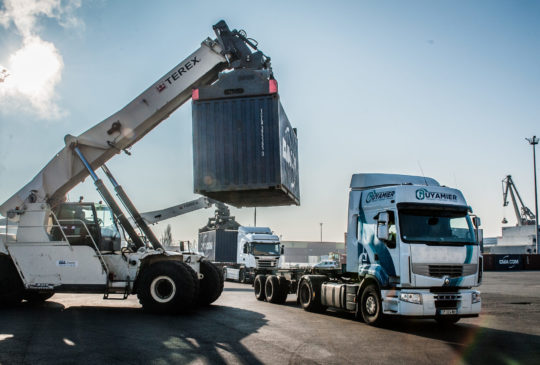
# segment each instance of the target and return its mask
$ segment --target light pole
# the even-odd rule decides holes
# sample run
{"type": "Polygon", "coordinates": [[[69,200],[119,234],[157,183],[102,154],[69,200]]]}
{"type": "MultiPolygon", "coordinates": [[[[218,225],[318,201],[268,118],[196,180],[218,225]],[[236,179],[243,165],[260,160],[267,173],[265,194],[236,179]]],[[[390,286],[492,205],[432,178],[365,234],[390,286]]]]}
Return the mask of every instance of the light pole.
{"type": "Polygon", "coordinates": [[[320,226],[320,242],[322,242],[322,230],[323,224],[321,221],[320,226]]]}
{"type": "Polygon", "coordinates": [[[538,216],[538,209],[537,186],[536,167],[535,150],[535,146],[538,144],[539,140],[536,136],[531,137],[533,138],[526,138],[526,139],[532,147],[533,149],[533,160],[534,182],[535,204],[535,223],[536,245],[536,254],[539,254],[538,250],[539,240],[539,231],[538,226],[539,228],[538,221],[539,217],[538,216]]]}

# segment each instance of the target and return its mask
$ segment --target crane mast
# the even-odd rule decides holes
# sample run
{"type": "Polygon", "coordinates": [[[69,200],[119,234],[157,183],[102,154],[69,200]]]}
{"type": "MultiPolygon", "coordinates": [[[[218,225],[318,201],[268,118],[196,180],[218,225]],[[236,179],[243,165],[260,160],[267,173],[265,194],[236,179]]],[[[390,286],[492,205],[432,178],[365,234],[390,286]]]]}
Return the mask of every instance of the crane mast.
{"type": "MultiPolygon", "coordinates": [[[[515,215],[516,215],[517,222],[517,226],[530,225],[534,224],[535,220],[535,216],[529,208],[525,206],[521,197],[512,179],[511,175],[507,175],[502,181],[503,197],[503,206],[507,207],[509,203],[508,199],[508,195],[510,195],[515,215]]],[[[506,217],[504,218],[502,223],[507,223],[506,217]]]]}

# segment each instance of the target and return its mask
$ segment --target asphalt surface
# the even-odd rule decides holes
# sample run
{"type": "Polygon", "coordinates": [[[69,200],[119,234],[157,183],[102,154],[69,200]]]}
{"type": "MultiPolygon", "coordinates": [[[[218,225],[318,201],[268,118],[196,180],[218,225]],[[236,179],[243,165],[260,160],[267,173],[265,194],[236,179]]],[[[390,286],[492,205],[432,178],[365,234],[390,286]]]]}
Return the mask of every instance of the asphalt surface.
{"type": "Polygon", "coordinates": [[[453,327],[443,328],[431,320],[409,320],[399,319],[388,322],[381,328],[374,328],[355,321],[350,314],[329,311],[324,314],[307,313],[296,306],[296,297],[290,294],[286,305],[277,305],[256,301],[251,286],[228,282],[220,299],[208,308],[176,316],[146,314],[141,309],[135,296],[123,301],[103,301],[99,295],[73,295],[57,294],[43,305],[31,306],[25,303],[16,308],[0,309],[0,364],[167,364],[176,363],[235,364],[304,364],[308,363],[337,364],[357,363],[378,364],[396,363],[407,364],[539,364],[540,357],[540,272],[487,272],[481,289],[483,295],[483,312],[479,318],[463,320],[453,327]]]}

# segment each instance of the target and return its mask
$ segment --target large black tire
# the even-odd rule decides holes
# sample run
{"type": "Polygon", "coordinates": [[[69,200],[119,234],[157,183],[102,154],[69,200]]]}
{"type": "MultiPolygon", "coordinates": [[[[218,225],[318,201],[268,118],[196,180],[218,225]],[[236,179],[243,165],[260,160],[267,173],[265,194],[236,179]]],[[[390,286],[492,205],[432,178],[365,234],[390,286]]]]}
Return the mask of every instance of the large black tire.
{"type": "Polygon", "coordinates": [[[278,304],[283,304],[286,302],[290,289],[290,283],[285,277],[281,276],[277,279],[279,279],[280,297],[278,301],[278,304]]]}
{"type": "Polygon", "coordinates": [[[139,280],[137,294],[140,303],[144,310],[157,313],[176,313],[187,311],[192,308],[197,299],[198,289],[198,279],[195,281],[191,271],[193,271],[189,265],[179,261],[159,261],[144,269],[139,280]]]}
{"type": "Polygon", "coordinates": [[[254,281],[254,291],[256,299],[260,301],[264,301],[266,297],[265,294],[266,275],[260,274],[258,275],[257,275],[254,281]]]}
{"type": "Polygon", "coordinates": [[[204,277],[200,282],[200,289],[198,299],[198,305],[205,306],[209,305],[219,298],[222,293],[224,285],[223,275],[220,269],[212,263],[208,261],[200,261],[200,270],[204,277]]]}
{"type": "Polygon", "coordinates": [[[279,302],[281,298],[281,294],[278,277],[275,275],[271,275],[267,277],[265,285],[265,296],[267,301],[271,303],[277,303],[279,302]]]}
{"type": "Polygon", "coordinates": [[[246,283],[245,269],[241,268],[239,272],[239,282],[242,283],[246,283]]]}
{"type": "Polygon", "coordinates": [[[184,262],[178,262],[185,267],[187,271],[191,274],[192,279],[195,285],[194,284],[195,289],[192,302],[190,306],[190,308],[195,308],[199,305],[198,301],[200,293],[200,288],[201,282],[197,273],[190,265],[184,262]]]}
{"type": "Polygon", "coordinates": [[[383,320],[382,302],[379,290],[375,284],[368,284],[363,291],[361,295],[360,302],[360,307],[357,311],[361,314],[362,318],[366,324],[375,326],[380,324],[383,320]]]}
{"type": "Polygon", "coordinates": [[[436,316],[435,319],[438,324],[442,326],[451,326],[457,323],[460,319],[459,317],[455,316],[436,316]]]}
{"type": "Polygon", "coordinates": [[[24,296],[23,298],[28,302],[32,304],[36,304],[43,303],[54,295],[54,292],[43,292],[29,291],[25,291],[24,296]]]}
{"type": "Polygon", "coordinates": [[[0,254],[0,306],[12,306],[20,303],[23,298],[24,292],[24,286],[14,264],[9,256],[3,255],[0,254]]]}
{"type": "Polygon", "coordinates": [[[324,312],[327,307],[322,305],[321,300],[321,287],[324,280],[326,280],[326,276],[320,275],[311,275],[306,277],[301,283],[299,289],[298,295],[300,304],[303,309],[307,311],[314,312],[324,312]]]}

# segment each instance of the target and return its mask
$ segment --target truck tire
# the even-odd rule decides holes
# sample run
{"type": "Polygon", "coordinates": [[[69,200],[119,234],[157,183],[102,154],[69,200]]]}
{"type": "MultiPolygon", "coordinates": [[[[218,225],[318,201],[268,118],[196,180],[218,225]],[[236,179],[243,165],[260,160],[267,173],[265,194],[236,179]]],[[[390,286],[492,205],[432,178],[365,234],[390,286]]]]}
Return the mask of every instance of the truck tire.
{"type": "Polygon", "coordinates": [[[16,305],[22,301],[24,293],[24,286],[17,270],[10,257],[5,255],[0,255],[0,306],[7,306],[5,307],[16,305]]]}
{"type": "Polygon", "coordinates": [[[54,295],[54,292],[43,292],[29,291],[25,291],[23,298],[23,299],[32,304],[36,304],[43,303],[54,295]]]}
{"type": "Polygon", "coordinates": [[[283,304],[286,302],[290,289],[290,282],[283,276],[278,277],[279,281],[280,297],[278,303],[279,304],[283,304]]]}
{"type": "Polygon", "coordinates": [[[197,294],[198,278],[196,282],[190,270],[193,271],[187,264],[177,261],[160,261],[145,268],[141,275],[138,287],[137,295],[140,303],[145,311],[157,313],[177,313],[191,309],[197,298],[197,294]]]}
{"type": "Polygon", "coordinates": [[[265,296],[267,301],[271,303],[279,303],[281,298],[281,293],[279,280],[277,276],[275,275],[271,275],[267,277],[265,285],[265,296]]]}
{"type": "Polygon", "coordinates": [[[378,289],[375,284],[370,284],[366,286],[361,295],[359,313],[361,314],[362,318],[366,324],[375,326],[380,324],[383,320],[382,302],[380,294],[378,289]]]}
{"type": "Polygon", "coordinates": [[[257,275],[254,281],[254,291],[256,299],[260,301],[264,301],[266,297],[265,298],[265,293],[266,275],[260,274],[258,275],[257,275]]]}
{"type": "Polygon", "coordinates": [[[314,312],[324,312],[327,307],[321,304],[321,286],[323,282],[327,279],[325,275],[310,275],[305,277],[302,281],[300,285],[299,292],[299,301],[302,308],[307,311],[314,312]]]}
{"type": "Polygon", "coordinates": [[[205,306],[209,305],[219,298],[222,293],[224,285],[223,276],[220,269],[212,263],[208,261],[200,261],[200,270],[204,277],[200,282],[200,289],[198,299],[198,305],[205,306]]]}
{"type": "Polygon", "coordinates": [[[239,282],[242,283],[246,283],[245,272],[244,268],[241,268],[239,272],[239,282]]]}

